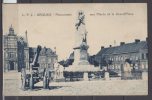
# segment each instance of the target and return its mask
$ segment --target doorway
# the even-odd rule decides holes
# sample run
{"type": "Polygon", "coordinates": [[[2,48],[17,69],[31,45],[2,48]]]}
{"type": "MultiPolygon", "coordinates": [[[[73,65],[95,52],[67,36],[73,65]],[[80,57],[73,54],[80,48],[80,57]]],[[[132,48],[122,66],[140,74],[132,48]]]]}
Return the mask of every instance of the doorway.
{"type": "Polygon", "coordinates": [[[10,70],[14,70],[14,62],[12,61],[9,62],[10,66],[10,70]]]}

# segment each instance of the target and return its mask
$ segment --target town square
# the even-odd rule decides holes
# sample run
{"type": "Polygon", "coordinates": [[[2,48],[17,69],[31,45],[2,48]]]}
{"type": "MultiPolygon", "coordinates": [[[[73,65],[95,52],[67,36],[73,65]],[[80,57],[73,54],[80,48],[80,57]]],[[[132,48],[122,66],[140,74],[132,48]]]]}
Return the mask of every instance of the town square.
{"type": "MultiPolygon", "coordinates": [[[[33,26],[33,23],[28,24],[34,27],[25,28],[27,29],[23,33],[22,31],[22,36],[17,33],[14,27],[17,27],[10,23],[9,24],[9,28],[4,28],[7,30],[3,36],[3,85],[4,83],[3,90],[4,95],[9,96],[41,96],[68,95],[68,96],[75,95],[148,95],[148,46],[147,44],[148,38],[144,32],[146,32],[146,28],[141,29],[141,37],[139,34],[131,36],[127,34],[128,29],[124,36],[120,33],[114,36],[102,35],[102,39],[96,35],[100,33],[91,33],[89,32],[95,29],[93,27],[90,31],[89,21],[96,21],[86,10],[77,10],[77,12],[73,14],[66,13],[66,14],[61,13],[57,15],[59,17],[51,17],[54,15],[46,16],[46,20],[37,22],[40,18],[40,16],[34,16],[37,25],[33,26]],[[75,18],[73,22],[66,19],[70,23],[71,27],[62,23],[66,17],[75,18]],[[50,31],[44,30],[49,33],[46,35],[41,33],[42,29],[36,27],[42,27],[43,25],[47,25],[43,27],[50,31]],[[64,35],[58,33],[54,34],[52,33],[56,31],[64,33],[64,35]],[[57,30],[53,27],[58,27],[62,29],[57,30]],[[71,30],[73,30],[69,33],[65,33],[71,30]],[[31,33],[32,29],[35,33],[31,33]],[[119,38],[120,35],[123,39],[119,38]],[[52,24],[55,26],[49,26],[52,24]],[[66,27],[70,27],[70,30],[66,27]],[[57,20],[53,20],[56,18],[57,20]],[[47,20],[51,20],[50,22],[47,20]],[[44,40],[40,39],[43,38],[44,40]]],[[[137,13],[142,15],[143,12],[134,12],[134,14],[126,13],[121,15],[121,19],[119,25],[117,21],[117,26],[122,27],[121,31],[124,32],[125,27],[121,26],[124,24],[121,21],[126,17],[130,21],[133,16],[137,13]]],[[[21,26],[28,25],[24,18],[28,18],[30,20],[31,16],[23,14],[27,12],[23,9],[23,13],[19,14],[21,18],[19,20],[21,26]]],[[[115,25],[108,24],[106,25],[111,25],[111,30],[115,31],[115,25]]],[[[21,31],[25,27],[20,27],[19,27],[21,31]]],[[[127,24],[133,24],[130,22],[126,21],[127,24]]],[[[132,26],[129,30],[133,31],[132,26]]],[[[105,30],[106,28],[101,28],[101,30],[105,30]]],[[[107,32],[113,32],[108,29],[107,32]]],[[[139,27],[143,26],[142,22],[139,27]]],[[[21,9],[25,8],[21,5],[21,9]]],[[[111,17],[112,22],[115,22],[111,17]]],[[[98,15],[96,18],[100,19],[98,15]]],[[[106,18],[102,16],[102,18],[106,18]]]]}

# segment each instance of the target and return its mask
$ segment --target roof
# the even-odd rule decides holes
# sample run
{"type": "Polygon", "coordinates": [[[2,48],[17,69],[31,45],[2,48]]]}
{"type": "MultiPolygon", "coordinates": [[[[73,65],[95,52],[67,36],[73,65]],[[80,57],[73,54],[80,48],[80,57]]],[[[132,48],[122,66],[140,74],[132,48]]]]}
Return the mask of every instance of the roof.
{"type": "Polygon", "coordinates": [[[96,55],[98,56],[99,55],[106,54],[104,55],[108,54],[107,55],[111,54],[115,54],[130,53],[137,52],[142,49],[148,49],[147,44],[147,42],[145,41],[140,41],[142,42],[137,42],[136,44],[136,42],[124,44],[120,46],[110,47],[106,48],[102,48],[96,55]]]}
{"type": "MultiPolygon", "coordinates": [[[[44,47],[45,48],[42,48],[40,52],[40,56],[58,56],[56,54],[52,49],[44,47]]],[[[37,52],[37,48],[30,47],[29,51],[30,49],[30,52],[36,53],[37,52]]]]}
{"type": "Polygon", "coordinates": [[[72,52],[69,57],[69,59],[74,59],[74,52],[72,52]]]}
{"type": "Polygon", "coordinates": [[[8,37],[9,36],[16,36],[15,32],[14,31],[14,27],[13,29],[12,24],[9,29],[8,37]]]}
{"type": "Polygon", "coordinates": [[[37,48],[31,47],[29,47],[30,52],[31,52],[35,53],[37,50],[37,48]]]}

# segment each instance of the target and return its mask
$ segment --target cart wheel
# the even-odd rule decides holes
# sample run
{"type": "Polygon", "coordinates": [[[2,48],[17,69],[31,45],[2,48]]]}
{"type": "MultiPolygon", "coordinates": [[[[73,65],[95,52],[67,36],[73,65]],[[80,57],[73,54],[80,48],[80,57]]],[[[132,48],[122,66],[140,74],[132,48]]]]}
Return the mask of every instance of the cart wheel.
{"type": "Polygon", "coordinates": [[[21,71],[21,89],[24,90],[26,89],[26,72],[24,68],[22,68],[21,71]]]}
{"type": "Polygon", "coordinates": [[[30,81],[30,79],[26,79],[26,87],[29,87],[30,81]]]}
{"type": "Polygon", "coordinates": [[[47,87],[47,79],[44,75],[43,80],[43,88],[46,89],[47,87]]]}
{"type": "Polygon", "coordinates": [[[49,78],[47,78],[47,89],[49,89],[49,82],[50,82],[49,78]]]}
{"type": "Polygon", "coordinates": [[[21,85],[22,90],[25,90],[26,88],[26,81],[25,77],[22,77],[22,87],[21,85]]]}
{"type": "Polygon", "coordinates": [[[30,80],[30,89],[33,89],[34,85],[33,81],[33,77],[31,75],[30,80]]]}

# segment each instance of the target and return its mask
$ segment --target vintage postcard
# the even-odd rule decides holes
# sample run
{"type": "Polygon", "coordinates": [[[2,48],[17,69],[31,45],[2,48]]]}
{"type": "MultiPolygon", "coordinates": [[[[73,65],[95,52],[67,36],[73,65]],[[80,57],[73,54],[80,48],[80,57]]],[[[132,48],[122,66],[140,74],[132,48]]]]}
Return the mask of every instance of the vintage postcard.
{"type": "Polygon", "coordinates": [[[3,4],[3,95],[6,96],[85,96],[122,95],[120,96],[129,95],[148,95],[148,67],[147,24],[147,3],[119,3],[111,4],[113,3],[95,4],[83,4],[78,4],[3,4]]]}

